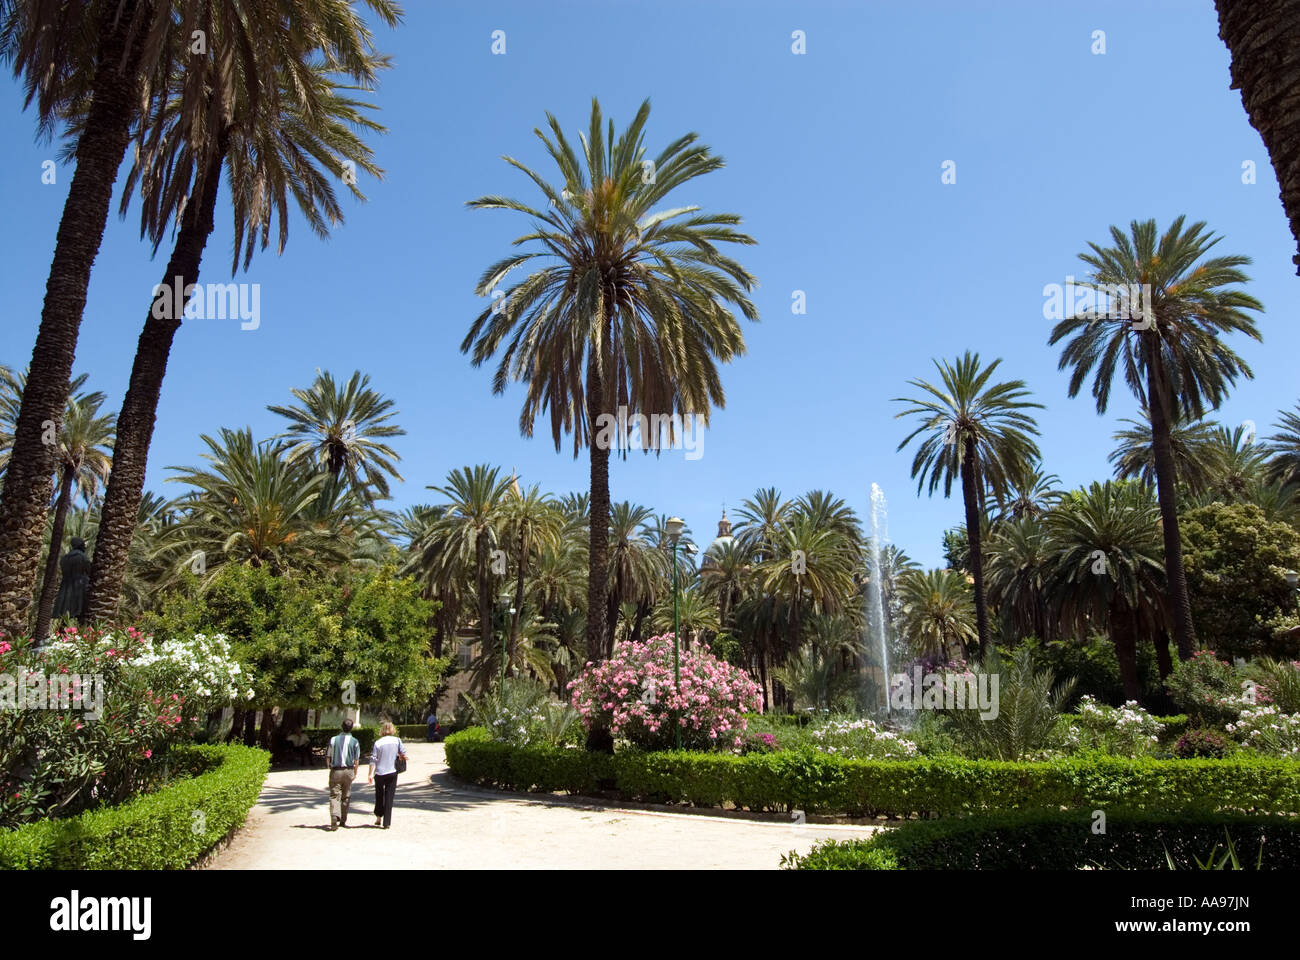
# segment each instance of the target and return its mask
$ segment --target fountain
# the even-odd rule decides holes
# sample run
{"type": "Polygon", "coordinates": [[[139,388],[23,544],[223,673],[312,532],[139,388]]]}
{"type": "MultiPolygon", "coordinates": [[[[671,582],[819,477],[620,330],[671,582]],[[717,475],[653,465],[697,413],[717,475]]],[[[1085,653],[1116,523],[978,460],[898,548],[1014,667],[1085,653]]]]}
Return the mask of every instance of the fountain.
{"type": "Polygon", "coordinates": [[[884,553],[888,539],[887,516],[887,505],[882,489],[874,481],[871,486],[870,526],[867,595],[868,603],[868,623],[879,650],[886,712],[889,712],[889,662],[886,611],[884,606],[883,571],[885,560],[884,553]]]}

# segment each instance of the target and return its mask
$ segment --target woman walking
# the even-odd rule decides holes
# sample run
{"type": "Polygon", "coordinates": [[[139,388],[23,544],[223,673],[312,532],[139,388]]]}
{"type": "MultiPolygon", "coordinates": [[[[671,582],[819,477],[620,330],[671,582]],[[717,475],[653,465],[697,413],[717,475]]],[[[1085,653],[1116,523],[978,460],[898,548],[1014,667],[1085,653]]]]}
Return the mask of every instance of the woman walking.
{"type": "Polygon", "coordinates": [[[374,742],[368,772],[368,782],[373,783],[375,788],[375,825],[388,829],[391,823],[392,809],[398,773],[406,769],[407,756],[403,743],[396,735],[396,729],[393,723],[386,721],[381,726],[381,737],[374,742]]]}

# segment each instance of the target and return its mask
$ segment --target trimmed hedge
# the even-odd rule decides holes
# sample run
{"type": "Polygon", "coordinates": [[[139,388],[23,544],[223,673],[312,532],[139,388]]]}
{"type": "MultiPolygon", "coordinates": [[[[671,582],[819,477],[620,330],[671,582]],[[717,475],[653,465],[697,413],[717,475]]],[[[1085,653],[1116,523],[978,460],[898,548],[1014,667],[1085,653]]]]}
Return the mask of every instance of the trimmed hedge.
{"type": "Polygon", "coordinates": [[[506,789],[590,793],[603,787],[615,789],[624,799],[780,811],[795,809],[860,816],[950,816],[996,811],[1084,807],[1088,809],[1221,810],[1280,813],[1300,813],[1300,762],[1244,754],[1226,759],[1163,760],[1095,755],[1042,762],[1009,762],[940,757],[895,761],[847,759],[819,753],[787,751],[740,756],[713,753],[624,751],[611,755],[564,748],[522,747],[491,741],[483,728],[472,728],[446,738],[446,755],[451,772],[465,780],[506,789]]]}
{"type": "Polygon", "coordinates": [[[1226,841],[1230,835],[1242,869],[1300,867],[1300,819],[1227,815],[1177,816],[1118,812],[1107,817],[1105,833],[1093,833],[1093,819],[1088,811],[1073,812],[909,822],[901,826],[883,829],[868,840],[823,841],[802,857],[793,852],[781,861],[787,868],[805,870],[939,870],[970,869],[993,870],[1102,868],[1168,870],[1167,852],[1179,869],[1196,869],[1196,861],[1206,861],[1217,844],[1216,862],[1226,851],[1226,841]]]}
{"type": "Polygon", "coordinates": [[[428,726],[424,723],[419,724],[401,724],[395,725],[397,730],[397,735],[404,740],[412,740],[427,741],[428,726]]]}
{"type": "Polygon", "coordinates": [[[114,807],[96,809],[69,819],[41,821],[0,833],[0,869],[183,869],[196,861],[242,823],[259,796],[271,759],[265,751],[240,745],[177,746],[172,752],[173,761],[198,774],[114,807]]]}
{"type": "MultiPolygon", "coordinates": [[[[329,741],[342,731],[340,726],[323,728],[304,728],[303,733],[309,738],[309,743],[312,748],[328,749],[329,741]]],[[[374,727],[368,727],[363,726],[353,728],[350,732],[358,741],[363,759],[369,755],[375,741],[378,737],[378,729],[374,727]]]]}

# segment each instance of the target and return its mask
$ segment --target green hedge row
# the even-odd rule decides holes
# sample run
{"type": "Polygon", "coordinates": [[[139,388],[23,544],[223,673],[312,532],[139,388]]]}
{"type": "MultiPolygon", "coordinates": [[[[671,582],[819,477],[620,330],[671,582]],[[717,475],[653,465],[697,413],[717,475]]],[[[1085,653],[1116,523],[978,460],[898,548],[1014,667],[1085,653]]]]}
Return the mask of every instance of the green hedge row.
{"type": "Polygon", "coordinates": [[[417,724],[401,724],[395,725],[397,730],[397,735],[404,740],[427,741],[428,726],[424,723],[417,724]]]}
{"type": "Polygon", "coordinates": [[[611,756],[572,749],[515,746],[491,741],[483,728],[472,728],[446,738],[446,755],[451,772],[465,780],[506,789],[582,793],[610,787],[629,800],[781,811],[794,809],[861,816],[950,816],[992,811],[1075,808],[1277,812],[1300,813],[1300,762],[1247,755],[1222,760],[1204,759],[1166,760],[1105,756],[1073,757],[1047,762],[1008,762],[942,757],[895,761],[859,760],[808,752],[753,753],[745,756],[689,752],[620,752],[611,756]]]}
{"type": "MultiPolygon", "coordinates": [[[[331,739],[342,731],[340,726],[321,728],[304,728],[303,732],[309,739],[310,745],[314,748],[327,749],[331,739]]],[[[354,727],[351,733],[358,741],[361,749],[361,757],[363,761],[369,754],[378,735],[378,729],[374,727],[354,727]]]]}
{"type": "Polygon", "coordinates": [[[1095,868],[1167,870],[1170,857],[1178,869],[1197,869],[1197,861],[1208,861],[1217,844],[1216,862],[1225,854],[1230,836],[1242,869],[1300,867],[1300,819],[1227,815],[1175,816],[1117,812],[1107,817],[1104,833],[1093,833],[1094,820],[1087,810],[1074,811],[912,822],[882,830],[867,840],[827,841],[817,845],[806,855],[789,854],[782,862],[788,868],[806,870],[937,870],[970,869],[994,870],[1095,868]]]}
{"type": "Polygon", "coordinates": [[[175,747],[171,757],[196,775],[118,806],[94,810],[66,820],[45,820],[0,833],[0,869],[182,869],[196,861],[242,823],[260,793],[269,765],[269,753],[240,745],[175,747]]]}

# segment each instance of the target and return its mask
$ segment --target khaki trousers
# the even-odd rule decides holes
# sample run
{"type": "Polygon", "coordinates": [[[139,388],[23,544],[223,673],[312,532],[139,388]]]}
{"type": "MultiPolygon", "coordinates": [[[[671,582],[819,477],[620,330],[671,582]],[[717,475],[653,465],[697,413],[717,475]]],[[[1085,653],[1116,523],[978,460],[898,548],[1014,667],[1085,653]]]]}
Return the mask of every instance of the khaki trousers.
{"type": "Polygon", "coordinates": [[[350,790],[356,775],[352,767],[342,769],[331,769],[329,777],[329,786],[331,825],[346,823],[350,800],[350,790]]]}

